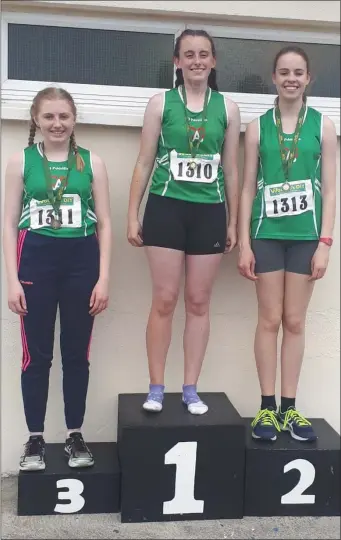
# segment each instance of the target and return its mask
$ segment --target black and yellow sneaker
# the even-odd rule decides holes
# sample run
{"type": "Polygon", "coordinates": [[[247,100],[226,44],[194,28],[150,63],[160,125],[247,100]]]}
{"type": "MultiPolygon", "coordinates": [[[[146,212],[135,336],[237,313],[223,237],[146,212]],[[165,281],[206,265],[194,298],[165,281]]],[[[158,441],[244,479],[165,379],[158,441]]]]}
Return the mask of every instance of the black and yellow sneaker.
{"type": "Polygon", "coordinates": [[[271,407],[268,408],[259,410],[259,411],[254,419],[251,424],[252,428],[252,437],[259,440],[274,441],[277,439],[277,431],[280,432],[280,427],[277,418],[275,409],[271,407]]]}
{"type": "Polygon", "coordinates": [[[295,440],[304,441],[315,441],[317,437],[313,429],[311,422],[309,421],[300,413],[294,407],[290,406],[286,412],[281,412],[280,407],[277,414],[278,422],[282,431],[289,431],[291,435],[295,440]]]}
{"type": "Polygon", "coordinates": [[[68,458],[68,465],[73,468],[89,467],[94,465],[94,459],[82,436],[81,432],[72,432],[66,440],[64,452],[68,458]]]}
{"type": "Polygon", "coordinates": [[[37,471],[45,469],[45,443],[44,439],[42,435],[32,435],[27,442],[24,447],[24,452],[21,457],[19,466],[20,470],[25,471],[37,471]]]}

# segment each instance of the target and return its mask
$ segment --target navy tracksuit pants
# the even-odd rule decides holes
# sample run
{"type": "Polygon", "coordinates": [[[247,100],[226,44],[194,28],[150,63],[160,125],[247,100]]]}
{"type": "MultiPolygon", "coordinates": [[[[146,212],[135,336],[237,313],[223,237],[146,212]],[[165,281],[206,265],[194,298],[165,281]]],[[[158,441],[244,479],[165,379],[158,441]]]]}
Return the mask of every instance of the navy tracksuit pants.
{"type": "Polygon", "coordinates": [[[25,230],[18,233],[18,275],[25,293],[28,313],[21,318],[21,332],[23,352],[21,380],[24,408],[27,425],[30,432],[43,432],[48,394],[49,376],[53,355],[56,314],[59,306],[60,320],[60,345],[62,358],[64,407],[67,429],[81,428],[84,418],[89,376],[89,350],[94,319],[89,313],[90,308],[89,304],[92,291],[99,277],[99,245],[96,235],[78,238],[54,238],[25,230]]]}

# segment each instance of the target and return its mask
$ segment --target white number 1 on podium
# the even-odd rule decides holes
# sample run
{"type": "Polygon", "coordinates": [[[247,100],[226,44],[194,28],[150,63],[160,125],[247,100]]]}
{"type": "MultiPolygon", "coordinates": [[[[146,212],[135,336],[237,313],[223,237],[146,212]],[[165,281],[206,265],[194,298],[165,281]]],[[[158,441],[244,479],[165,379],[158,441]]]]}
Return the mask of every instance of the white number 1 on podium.
{"type": "Polygon", "coordinates": [[[163,503],[163,514],[180,514],[203,513],[204,507],[204,500],[195,500],[194,496],[197,448],[197,442],[179,442],[165,454],[165,464],[176,464],[175,487],[175,491],[173,499],[163,503]]]}

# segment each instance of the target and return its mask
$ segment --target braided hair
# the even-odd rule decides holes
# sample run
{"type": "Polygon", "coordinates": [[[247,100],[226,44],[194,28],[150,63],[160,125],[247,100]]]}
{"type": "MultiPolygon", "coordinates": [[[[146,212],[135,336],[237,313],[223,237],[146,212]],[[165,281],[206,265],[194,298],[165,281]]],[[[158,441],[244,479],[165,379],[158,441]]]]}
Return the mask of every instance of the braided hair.
{"type": "MultiPolygon", "coordinates": [[[[77,112],[74,100],[70,93],[65,90],[65,89],[53,87],[48,87],[39,91],[34,98],[30,110],[30,115],[31,119],[29,131],[28,146],[33,146],[37,128],[36,123],[34,119],[38,114],[41,102],[45,99],[59,99],[66,100],[70,105],[74,117],[76,118],[77,112]]],[[[83,171],[85,165],[82,157],[79,152],[75,137],[74,130],[70,137],[70,147],[74,153],[76,160],[76,167],[79,172],[83,171]]]]}

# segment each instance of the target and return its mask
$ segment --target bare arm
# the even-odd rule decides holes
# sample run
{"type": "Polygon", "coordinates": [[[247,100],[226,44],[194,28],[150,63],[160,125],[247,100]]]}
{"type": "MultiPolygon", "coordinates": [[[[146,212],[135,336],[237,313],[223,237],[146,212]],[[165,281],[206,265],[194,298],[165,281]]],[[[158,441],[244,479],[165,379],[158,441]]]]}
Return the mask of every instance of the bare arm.
{"type": "Polygon", "coordinates": [[[245,133],[244,146],[244,161],[243,184],[241,195],[239,214],[239,246],[241,250],[245,247],[250,247],[250,222],[253,202],[256,192],[256,183],[258,164],[258,147],[259,143],[258,126],[258,120],[253,120],[248,126],[245,133]]]}
{"type": "Polygon", "coordinates": [[[108,306],[110,267],[111,259],[112,233],[110,203],[110,199],[108,177],[106,167],[103,161],[99,156],[92,154],[93,177],[93,193],[95,205],[95,209],[97,218],[97,227],[100,255],[100,259],[99,280],[93,292],[90,302],[90,314],[95,315],[104,310],[108,306]]]}
{"type": "MultiPolygon", "coordinates": [[[[322,213],[321,237],[333,237],[333,232],[335,219],[336,205],[336,164],[337,138],[334,124],[328,117],[324,117],[322,144],[322,213]]],[[[320,279],[325,275],[329,260],[329,255],[330,247],[324,243],[320,242],[314,254],[312,261],[312,272],[309,280],[315,280],[320,279]]]]}
{"type": "Polygon", "coordinates": [[[336,207],[336,163],[337,141],[335,126],[331,119],[324,116],[322,147],[322,216],[322,222],[321,237],[332,237],[334,228],[336,207]]]}
{"type": "Polygon", "coordinates": [[[93,183],[93,191],[97,221],[98,219],[97,228],[100,250],[100,275],[99,279],[105,280],[109,279],[111,255],[112,237],[111,215],[110,208],[110,199],[108,177],[105,164],[99,156],[92,154],[93,174],[94,172],[93,183]]]}
{"type": "Polygon", "coordinates": [[[17,246],[18,224],[22,208],[23,180],[22,174],[23,160],[22,152],[12,155],[8,163],[5,175],[5,192],[4,215],[3,244],[4,254],[8,284],[18,281],[17,260],[17,246]]]}
{"type": "Polygon", "coordinates": [[[139,234],[138,216],[140,205],[146,189],[154,164],[157,151],[158,141],[161,130],[163,99],[163,94],[156,94],[150,99],[146,108],[141,136],[139,154],[134,169],[130,189],[128,211],[128,240],[134,245],[142,245],[138,238],[139,234]]]}
{"type": "Polygon", "coordinates": [[[241,122],[239,109],[236,103],[229,99],[225,98],[228,116],[228,125],[225,136],[224,151],[223,149],[222,163],[225,181],[225,191],[228,208],[229,218],[229,226],[236,227],[238,218],[239,181],[238,180],[238,164],[239,148],[240,128],[241,122]]]}
{"type": "Polygon", "coordinates": [[[23,180],[22,172],[23,162],[23,156],[22,152],[13,155],[8,162],[5,175],[5,192],[4,213],[3,236],[3,249],[6,269],[8,297],[8,307],[15,313],[19,315],[25,315],[27,311],[26,301],[24,292],[18,278],[17,259],[17,251],[18,225],[22,208],[23,180]]]}

